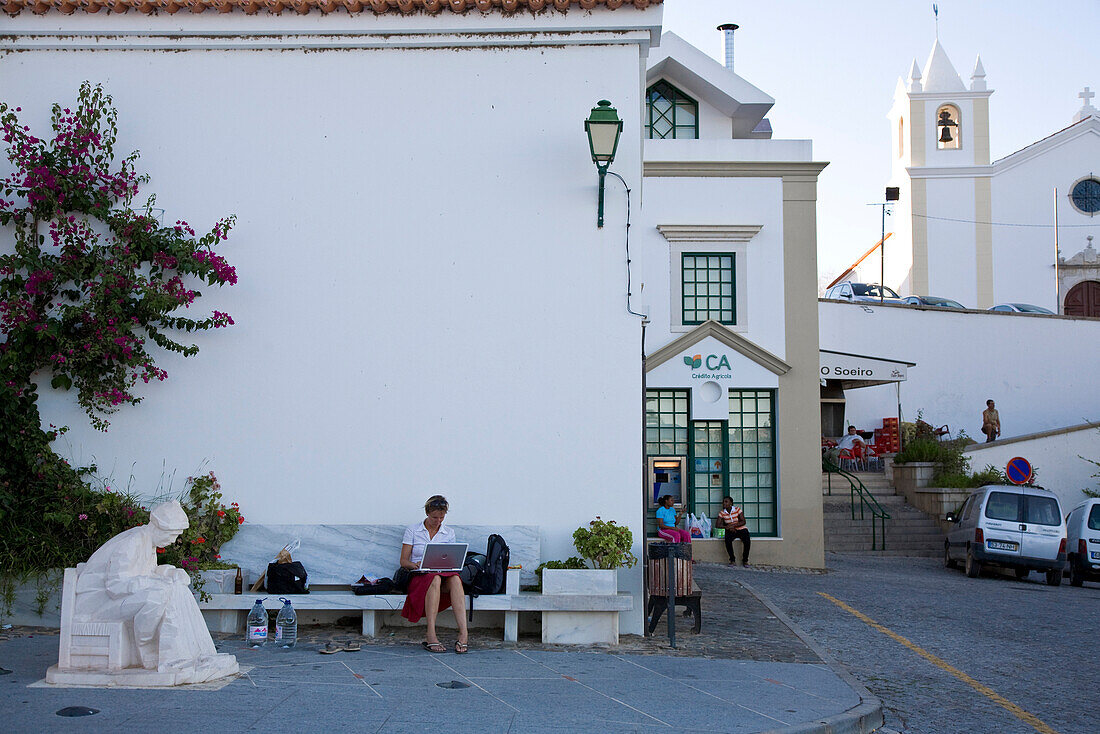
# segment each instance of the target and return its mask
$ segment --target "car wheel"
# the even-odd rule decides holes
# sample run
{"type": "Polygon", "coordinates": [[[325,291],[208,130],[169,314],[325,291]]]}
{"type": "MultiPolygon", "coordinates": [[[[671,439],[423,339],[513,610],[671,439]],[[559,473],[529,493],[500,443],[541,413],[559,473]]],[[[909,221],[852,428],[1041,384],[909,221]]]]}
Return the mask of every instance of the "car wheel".
{"type": "Polygon", "coordinates": [[[1084,580],[1083,575],[1075,563],[1071,563],[1069,571],[1070,579],[1070,584],[1075,587],[1082,587],[1084,580]]]}
{"type": "Polygon", "coordinates": [[[965,565],[965,572],[968,578],[976,578],[980,575],[982,567],[981,562],[974,558],[972,551],[969,548],[967,551],[965,565]]]}
{"type": "Polygon", "coordinates": [[[943,558],[944,567],[950,569],[955,569],[958,565],[956,561],[950,557],[949,550],[950,547],[949,544],[945,543],[944,548],[944,560],[943,558]]]}
{"type": "Polygon", "coordinates": [[[1062,581],[1062,570],[1058,569],[1046,571],[1046,583],[1050,586],[1059,586],[1062,581]]]}
{"type": "Polygon", "coordinates": [[[1018,580],[1022,580],[1026,578],[1029,574],[1029,569],[1023,568],[1014,569],[1015,576],[1018,580]]]}

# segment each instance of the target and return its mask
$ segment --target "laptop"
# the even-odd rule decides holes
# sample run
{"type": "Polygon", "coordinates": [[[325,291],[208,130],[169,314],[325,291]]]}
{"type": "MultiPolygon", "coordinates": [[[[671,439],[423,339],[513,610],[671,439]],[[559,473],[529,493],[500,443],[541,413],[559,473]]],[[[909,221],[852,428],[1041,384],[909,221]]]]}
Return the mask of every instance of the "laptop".
{"type": "Polygon", "coordinates": [[[428,543],[425,548],[424,557],[421,563],[420,571],[444,572],[461,571],[464,565],[468,544],[464,543],[428,543]]]}

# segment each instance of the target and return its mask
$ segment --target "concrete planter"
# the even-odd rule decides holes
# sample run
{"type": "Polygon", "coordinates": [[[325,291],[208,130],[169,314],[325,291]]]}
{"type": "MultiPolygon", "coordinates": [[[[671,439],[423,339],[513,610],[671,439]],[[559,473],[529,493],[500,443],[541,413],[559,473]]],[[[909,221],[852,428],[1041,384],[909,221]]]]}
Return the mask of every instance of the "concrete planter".
{"type": "MultiPolygon", "coordinates": [[[[208,594],[230,594],[234,593],[235,580],[236,576],[236,569],[228,569],[202,570],[198,572],[199,577],[203,579],[205,583],[203,590],[208,594]]],[[[247,584],[245,588],[247,591],[247,584]]]]}
{"type": "Polygon", "coordinates": [[[946,514],[957,509],[973,490],[969,489],[925,487],[911,491],[912,499],[906,499],[911,505],[935,518],[945,533],[951,525],[944,519],[946,514]]]}
{"type": "Polygon", "coordinates": [[[894,467],[893,460],[897,453],[885,453],[880,455],[883,465],[884,475],[886,482],[892,486],[894,482],[893,467],[894,467]]]}
{"type": "Polygon", "coordinates": [[[911,505],[915,503],[911,495],[918,489],[930,487],[936,464],[932,462],[910,462],[903,464],[892,464],[892,473],[894,485],[897,491],[905,496],[911,505]]]}
{"type": "MultiPolygon", "coordinates": [[[[548,611],[542,613],[542,640],[544,644],[618,644],[619,624],[619,612],[548,611]]],[[[617,570],[592,570],[544,569],[542,596],[568,596],[617,595],[617,570]]]]}

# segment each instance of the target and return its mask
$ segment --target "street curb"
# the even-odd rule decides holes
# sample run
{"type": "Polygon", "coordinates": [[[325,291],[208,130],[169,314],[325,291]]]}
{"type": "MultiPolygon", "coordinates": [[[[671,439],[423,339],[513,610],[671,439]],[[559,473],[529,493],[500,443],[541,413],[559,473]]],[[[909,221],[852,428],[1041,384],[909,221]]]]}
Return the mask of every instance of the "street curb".
{"type": "Polygon", "coordinates": [[[767,731],[761,734],[868,734],[879,730],[885,725],[881,701],[818,644],[803,631],[783,612],[768,599],[742,580],[736,579],[737,583],[765,606],[782,622],[840,678],[860,696],[861,703],[845,712],[813,721],[767,731]]]}

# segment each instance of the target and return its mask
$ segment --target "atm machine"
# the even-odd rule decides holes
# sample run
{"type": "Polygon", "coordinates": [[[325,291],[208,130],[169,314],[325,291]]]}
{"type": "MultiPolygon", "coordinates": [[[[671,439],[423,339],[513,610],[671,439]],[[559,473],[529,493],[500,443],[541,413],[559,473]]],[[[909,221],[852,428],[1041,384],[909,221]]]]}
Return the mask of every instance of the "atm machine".
{"type": "Polygon", "coordinates": [[[686,500],[684,480],[687,475],[687,457],[679,456],[657,456],[649,458],[649,505],[651,509],[656,508],[661,497],[668,495],[672,495],[674,508],[682,508],[686,500]]]}

